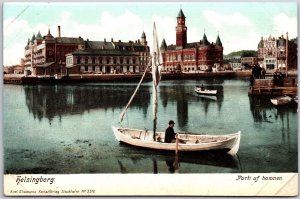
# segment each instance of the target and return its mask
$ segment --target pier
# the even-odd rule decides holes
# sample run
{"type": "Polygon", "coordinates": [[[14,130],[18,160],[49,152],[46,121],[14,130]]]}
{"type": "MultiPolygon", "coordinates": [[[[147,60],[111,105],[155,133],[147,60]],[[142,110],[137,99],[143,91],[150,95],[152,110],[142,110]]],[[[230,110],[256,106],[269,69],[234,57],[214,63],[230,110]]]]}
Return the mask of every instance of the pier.
{"type": "MultiPolygon", "coordinates": [[[[60,77],[48,76],[43,76],[39,77],[35,76],[5,75],[3,79],[5,85],[6,84],[47,84],[52,83],[56,84],[63,83],[76,83],[93,82],[114,81],[137,81],[141,79],[142,74],[104,74],[106,75],[101,74],[97,75],[98,74],[89,75],[91,74],[85,74],[81,75],[73,75],[60,77]]],[[[145,78],[146,79],[151,79],[151,74],[147,74],[145,78]]]]}
{"type": "MultiPolygon", "coordinates": [[[[4,75],[4,84],[29,84],[52,83],[70,83],[93,82],[117,81],[138,81],[142,78],[142,73],[136,73],[134,74],[82,74],[72,75],[60,77],[60,76],[56,77],[52,76],[41,76],[39,77],[35,76],[13,75],[4,75]]],[[[178,80],[189,79],[210,78],[219,78],[226,77],[230,78],[239,77],[249,77],[251,73],[250,71],[239,72],[227,71],[221,71],[219,72],[204,72],[192,73],[186,72],[188,73],[162,73],[161,80],[171,80],[173,79],[178,80]]],[[[145,77],[145,81],[151,80],[152,76],[151,73],[147,73],[145,77]]]]}
{"type": "Polygon", "coordinates": [[[250,86],[248,93],[250,95],[287,95],[294,96],[298,94],[298,86],[297,88],[298,82],[296,78],[286,78],[288,79],[284,79],[283,84],[282,86],[275,86],[273,80],[274,79],[255,79],[253,83],[253,86],[250,86]]]}

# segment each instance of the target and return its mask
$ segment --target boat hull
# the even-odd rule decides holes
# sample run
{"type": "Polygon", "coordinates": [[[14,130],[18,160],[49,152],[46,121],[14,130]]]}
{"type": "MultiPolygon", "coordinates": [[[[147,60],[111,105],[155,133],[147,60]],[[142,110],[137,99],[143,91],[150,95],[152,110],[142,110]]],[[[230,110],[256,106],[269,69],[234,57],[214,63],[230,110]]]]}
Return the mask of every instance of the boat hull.
{"type": "Polygon", "coordinates": [[[282,96],[280,97],[275,98],[271,99],[270,98],[271,103],[276,106],[283,105],[285,105],[291,103],[293,99],[291,97],[287,96],[282,96]]]}
{"type": "Polygon", "coordinates": [[[206,90],[201,90],[201,88],[195,88],[195,92],[198,94],[205,95],[216,95],[217,94],[217,90],[210,90],[204,89],[206,90]]]}
{"type": "MultiPolygon", "coordinates": [[[[241,131],[232,134],[222,135],[208,135],[186,134],[179,134],[179,138],[180,142],[178,144],[178,151],[187,152],[195,152],[216,150],[220,151],[224,151],[232,155],[236,154],[239,148],[240,141],[240,137],[241,131]]],[[[121,128],[113,127],[113,131],[116,138],[119,141],[133,146],[146,148],[150,149],[170,151],[176,151],[176,143],[164,143],[164,132],[156,132],[156,140],[158,141],[153,141],[153,131],[148,131],[135,129],[121,128]]]]}

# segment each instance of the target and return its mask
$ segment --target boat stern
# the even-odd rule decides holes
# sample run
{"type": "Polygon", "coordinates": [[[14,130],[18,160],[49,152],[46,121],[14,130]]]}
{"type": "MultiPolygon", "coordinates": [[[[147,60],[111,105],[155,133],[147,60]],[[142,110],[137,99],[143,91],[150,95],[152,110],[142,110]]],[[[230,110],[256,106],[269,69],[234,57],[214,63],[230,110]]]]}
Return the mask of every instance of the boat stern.
{"type": "Polygon", "coordinates": [[[241,132],[242,131],[238,131],[236,134],[237,137],[234,145],[231,149],[230,151],[227,152],[231,155],[234,155],[238,152],[240,144],[241,132]]]}

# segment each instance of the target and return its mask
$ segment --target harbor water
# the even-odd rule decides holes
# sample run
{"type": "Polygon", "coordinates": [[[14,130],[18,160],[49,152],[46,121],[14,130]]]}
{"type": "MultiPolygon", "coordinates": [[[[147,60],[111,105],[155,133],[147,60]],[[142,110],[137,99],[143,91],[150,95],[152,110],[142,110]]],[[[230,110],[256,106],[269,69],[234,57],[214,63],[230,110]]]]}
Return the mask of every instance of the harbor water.
{"type": "Polygon", "coordinates": [[[211,153],[179,154],[178,161],[175,161],[175,152],[167,153],[136,148],[119,143],[114,137],[111,126],[119,126],[152,130],[153,125],[152,116],[152,82],[143,83],[132,103],[123,122],[119,124],[119,116],[129,100],[136,86],[136,82],[113,82],[54,85],[3,85],[3,133],[4,155],[4,170],[5,174],[38,173],[46,174],[111,173],[242,173],[298,172],[298,119],[297,104],[280,107],[275,107],[271,104],[270,97],[248,96],[249,80],[245,78],[233,79],[217,79],[187,80],[171,80],[161,81],[158,90],[158,131],[163,131],[167,128],[169,120],[174,120],[176,124],[174,128],[176,132],[187,132],[211,134],[226,134],[241,131],[241,139],[240,146],[237,156],[232,156],[222,153],[211,153]],[[198,96],[194,91],[195,86],[200,84],[219,91],[219,95],[211,97],[198,96]],[[178,163],[178,168],[174,168],[174,163],[178,163]]]}

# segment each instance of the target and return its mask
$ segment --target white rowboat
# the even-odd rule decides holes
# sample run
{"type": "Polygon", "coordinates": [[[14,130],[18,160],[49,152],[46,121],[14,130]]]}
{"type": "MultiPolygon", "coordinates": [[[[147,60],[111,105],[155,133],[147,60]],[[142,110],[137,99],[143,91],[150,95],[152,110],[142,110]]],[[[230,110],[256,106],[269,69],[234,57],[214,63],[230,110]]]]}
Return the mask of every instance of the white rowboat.
{"type": "MultiPolygon", "coordinates": [[[[178,144],[178,151],[187,152],[195,152],[217,150],[223,150],[232,155],[236,154],[239,148],[241,132],[231,134],[221,135],[210,135],[188,134],[179,134],[178,138],[180,142],[178,144]]],[[[156,141],[153,141],[153,132],[151,131],[142,130],[125,128],[112,127],[115,136],[118,141],[134,146],[145,148],[160,150],[171,151],[175,151],[176,147],[176,143],[165,143],[164,138],[165,132],[156,132],[156,141]]]]}
{"type": "Polygon", "coordinates": [[[291,97],[287,96],[279,96],[281,97],[277,97],[270,100],[273,105],[277,106],[281,105],[285,105],[291,103],[293,99],[291,97]]]}
{"type": "Polygon", "coordinates": [[[216,95],[217,94],[217,90],[213,90],[203,89],[202,91],[201,87],[197,87],[196,86],[195,91],[197,94],[208,95],[216,95]]]}

